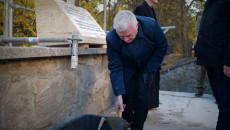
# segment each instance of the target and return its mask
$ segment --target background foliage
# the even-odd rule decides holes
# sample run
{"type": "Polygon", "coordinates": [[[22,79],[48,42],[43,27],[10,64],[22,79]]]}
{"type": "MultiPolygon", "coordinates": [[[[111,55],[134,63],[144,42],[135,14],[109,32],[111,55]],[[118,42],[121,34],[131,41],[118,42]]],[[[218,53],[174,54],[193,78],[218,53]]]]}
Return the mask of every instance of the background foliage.
{"type": "MultiPolygon", "coordinates": [[[[161,27],[166,26],[176,26],[176,29],[170,30],[166,33],[166,36],[168,40],[168,53],[181,54],[187,53],[185,52],[187,51],[191,51],[191,49],[190,48],[195,35],[195,31],[196,13],[202,11],[204,6],[204,0],[159,0],[159,3],[153,6],[155,10],[155,12],[157,16],[158,22],[161,27]],[[186,19],[183,19],[182,14],[185,11],[186,19]],[[183,41],[183,37],[185,37],[188,39],[185,41],[183,41]],[[186,32],[182,33],[183,29],[184,27],[186,32]],[[187,47],[182,45],[187,44],[187,47]]],[[[109,30],[112,28],[113,23],[113,19],[119,10],[129,10],[133,12],[136,6],[142,3],[142,0],[108,0],[107,9],[106,29],[109,30]]],[[[103,26],[103,10],[100,10],[96,5],[95,7],[95,2],[99,5],[104,1],[100,1],[89,2],[85,2],[88,0],[80,0],[79,2],[80,6],[88,10],[101,26],[102,28],[103,26]],[[93,14],[97,14],[98,15],[93,15],[93,14]],[[96,10],[95,9],[96,6],[96,10]]]]}
{"type": "MultiPolygon", "coordinates": [[[[16,37],[35,37],[37,36],[36,32],[36,28],[35,13],[33,12],[28,11],[20,9],[13,9],[13,36],[16,37]]],[[[13,2],[18,5],[24,7],[32,9],[35,9],[34,4],[34,0],[14,0],[13,2]]],[[[0,35],[3,35],[3,31],[4,15],[4,7],[2,2],[0,5],[0,26],[1,24],[0,31],[0,35]]]]}
{"type": "MultiPolygon", "coordinates": [[[[28,11],[21,9],[13,9],[13,37],[36,37],[37,35],[36,31],[36,27],[35,12],[28,11]]],[[[32,9],[35,9],[34,2],[34,0],[13,0],[14,4],[16,4],[20,6],[32,9]]],[[[0,35],[3,35],[3,31],[4,15],[4,8],[3,3],[0,3],[0,35]]],[[[37,45],[35,44],[19,44],[13,46],[21,46],[25,47],[37,45]]]]}
{"type": "MultiPolygon", "coordinates": [[[[196,13],[202,11],[204,6],[204,0],[159,0],[159,4],[153,5],[157,16],[158,22],[160,26],[176,26],[176,29],[169,30],[166,34],[168,41],[168,53],[179,54],[185,54],[189,49],[191,45],[195,35],[195,31],[196,13]]],[[[13,21],[13,37],[36,37],[36,30],[35,13],[33,12],[23,10],[19,9],[14,9],[13,14],[14,14],[13,21]]],[[[119,10],[129,10],[133,12],[136,6],[142,3],[142,0],[107,0],[106,30],[111,30],[113,23],[113,19],[119,10]]],[[[90,13],[99,24],[103,28],[103,5],[104,0],[77,0],[77,4],[76,4],[89,11],[90,13]]],[[[34,0],[14,0],[14,3],[19,5],[23,7],[34,9],[34,0]]],[[[4,34],[3,33],[3,26],[4,18],[3,20],[4,10],[3,5],[4,4],[0,3],[0,35],[4,34]]]]}

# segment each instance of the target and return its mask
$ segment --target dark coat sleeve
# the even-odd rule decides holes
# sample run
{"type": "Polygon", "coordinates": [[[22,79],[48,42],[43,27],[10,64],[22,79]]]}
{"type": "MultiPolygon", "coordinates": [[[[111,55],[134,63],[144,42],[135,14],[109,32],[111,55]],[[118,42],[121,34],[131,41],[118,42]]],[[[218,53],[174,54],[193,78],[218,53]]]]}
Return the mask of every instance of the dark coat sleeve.
{"type": "Polygon", "coordinates": [[[229,34],[229,39],[227,43],[227,47],[225,51],[225,53],[223,59],[223,64],[229,66],[230,66],[230,36],[229,34]]]}
{"type": "Polygon", "coordinates": [[[158,24],[156,23],[158,22],[153,22],[153,24],[151,28],[150,26],[147,34],[151,36],[149,36],[154,42],[155,40],[155,47],[153,53],[153,55],[150,60],[147,64],[146,67],[148,72],[152,74],[153,74],[157,71],[161,64],[167,52],[167,40],[162,30],[158,24]]]}
{"type": "Polygon", "coordinates": [[[121,57],[119,52],[120,48],[120,47],[113,44],[117,42],[116,38],[115,40],[113,35],[112,37],[109,33],[106,37],[107,45],[107,52],[108,60],[109,62],[108,67],[110,71],[110,77],[112,85],[113,91],[115,95],[116,96],[120,95],[125,94],[125,88],[123,78],[123,70],[121,57]]]}
{"type": "MultiPolygon", "coordinates": [[[[227,47],[225,51],[225,53],[223,59],[223,64],[229,66],[230,66],[230,33],[228,33],[228,38],[227,47]]],[[[230,0],[225,0],[226,4],[230,4],[230,0]]],[[[228,13],[230,10],[230,8],[228,8],[228,13]]],[[[230,15],[227,16],[229,16],[228,19],[230,19],[230,15]]],[[[229,22],[228,24],[230,24],[229,22]]]]}

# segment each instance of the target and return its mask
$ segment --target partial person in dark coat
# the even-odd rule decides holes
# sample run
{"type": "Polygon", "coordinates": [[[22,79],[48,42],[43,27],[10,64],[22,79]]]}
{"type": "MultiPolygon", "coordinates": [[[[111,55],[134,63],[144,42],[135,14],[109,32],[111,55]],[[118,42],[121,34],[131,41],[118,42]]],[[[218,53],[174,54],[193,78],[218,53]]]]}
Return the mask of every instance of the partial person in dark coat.
{"type": "Polygon", "coordinates": [[[112,85],[113,90],[116,97],[115,100],[115,108],[117,113],[122,112],[122,117],[128,122],[123,129],[125,130],[131,125],[131,130],[142,130],[147,117],[149,105],[150,93],[150,87],[152,83],[154,74],[158,69],[162,61],[166,54],[167,50],[167,40],[163,32],[158,24],[154,19],[140,16],[135,16],[132,12],[124,10],[120,10],[114,19],[114,28],[110,30],[106,37],[107,45],[107,54],[109,62],[108,67],[110,71],[110,77],[112,85]],[[124,109],[133,109],[133,111],[124,111],[124,109]]]}
{"type": "Polygon", "coordinates": [[[157,4],[158,2],[158,0],[144,0],[141,5],[139,5],[135,8],[134,13],[135,15],[149,17],[153,18],[157,21],[156,15],[153,7],[153,4],[157,4]]]}
{"type": "Polygon", "coordinates": [[[216,130],[230,130],[230,0],[206,0],[205,6],[201,20],[199,32],[195,49],[195,55],[197,58],[197,64],[202,66],[206,66],[208,76],[210,84],[212,88],[213,94],[216,99],[219,111],[219,115],[217,123],[216,130]]]}
{"type": "MultiPolygon", "coordinates": [[[[204,66],[200,66],[200,74],[198,78],[198,83],[196,89],[197,87],[197,92],[195,94],[196,97],[198,97],[202,96],[206,88],[204,84],[205,83],[206,73],[206,67],[204,66]]],[[[199,30],[201,18],[202,18],[202,13],[200,12],[198,13],[197,14],[197,15],[195,27],[195,32],[194,47],[196,43],[199,30]]]]}
{"type": "MultiPolygon", "coordinates": [[[[158,2],[158,0],[144,0],[141,5],[137,6],[134,11],[134,14],[140,16],[150,17],[155,19],[157,22],[157,20],[153,6],[153,4],[157,4],[158,2]]],[[[159,68],[155,74],[154,77],[153,83],[151,87],[150,102],[149,109],[155,108],[159,107],[159,97],[160,81],[160,66],[159,68]]]]}

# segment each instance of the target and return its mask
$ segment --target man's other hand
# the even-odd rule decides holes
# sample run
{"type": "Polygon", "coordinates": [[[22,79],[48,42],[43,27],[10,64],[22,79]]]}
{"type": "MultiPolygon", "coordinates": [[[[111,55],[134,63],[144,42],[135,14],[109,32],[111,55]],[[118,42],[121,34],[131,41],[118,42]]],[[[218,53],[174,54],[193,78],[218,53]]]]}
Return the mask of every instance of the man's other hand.
{"type": "Polygon", "coordinates": [[[230,66],[224,65],[223,67],[223,71],[226,77],[230,77],[230,66]]]}
{"type": "Polygon", "coordinates": [[[116,95],[116,100],[115,107],[116,113],[119,117],[120,116],[120,112],[123,112],[125,107],[125,103],[124,105],[123,102],[122,95],[118,95],[117,97],[116,95]]]}

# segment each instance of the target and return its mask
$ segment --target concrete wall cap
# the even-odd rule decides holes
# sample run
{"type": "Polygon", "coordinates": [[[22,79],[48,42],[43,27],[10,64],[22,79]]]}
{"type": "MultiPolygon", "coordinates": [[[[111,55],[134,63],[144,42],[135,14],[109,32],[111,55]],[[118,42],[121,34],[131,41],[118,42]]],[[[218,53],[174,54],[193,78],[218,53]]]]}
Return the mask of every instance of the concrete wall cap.
{"type": "MultiPolygon", "coordinates": [[[[0,47],[0,60],[11,59],[18,59],[27,58],[44,57],[52,57],[67,56],[71,56],[71,48],[58,48],[40,47],[0,47]]],[[[91,55],[106,54],[106,48],[79,48],[78,51],[79,56],[84,55],[91,55]]]]}

